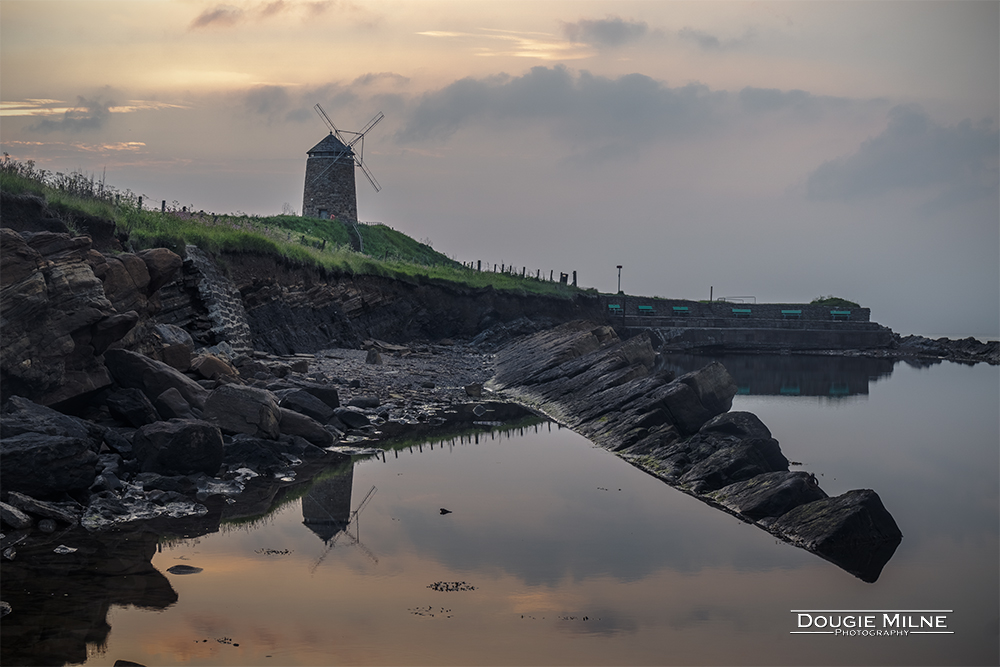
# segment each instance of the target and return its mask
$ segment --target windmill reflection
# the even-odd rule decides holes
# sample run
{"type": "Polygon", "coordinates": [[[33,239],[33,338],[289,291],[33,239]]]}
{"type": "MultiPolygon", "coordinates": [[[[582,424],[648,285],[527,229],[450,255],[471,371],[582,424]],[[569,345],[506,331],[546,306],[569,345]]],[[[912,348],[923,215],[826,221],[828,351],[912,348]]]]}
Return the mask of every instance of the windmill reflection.
{"type": "Polygon", "coordinates": [[[315,571],[338,544],[355,545],[371,560],[377,564],[379,559],[360,541],[359,515],[378,489],[373,485],[352,512],[351,507],[353,488],[353,465],[315,482],[306,495],[302,499],[303,523],[324,542],[326,548],[310,570],[315,571]]]}

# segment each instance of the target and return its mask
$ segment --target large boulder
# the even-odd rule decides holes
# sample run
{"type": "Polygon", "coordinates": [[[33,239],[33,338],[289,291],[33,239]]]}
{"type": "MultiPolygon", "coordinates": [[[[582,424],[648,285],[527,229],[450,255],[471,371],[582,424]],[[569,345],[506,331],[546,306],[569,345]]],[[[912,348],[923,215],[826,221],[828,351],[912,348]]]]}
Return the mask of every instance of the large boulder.
{"type": "Polygon", "coordinates": [[[300,388],[319,399],[329,407],[333,409],[340,407],[339,394],[335,386],[316,383],[309,383],[303,382],[299,384],[300,388]]]}
{"type": "Polygon", "coordinates": [[[310,417],[295,411],[279,408],[281,417],[280,428],[282,434],[301,437],[313,444],[322,447],[330,446],[334,441],[333,435],[318,422],[310,417]]]}
{"type": "Polygon", "coordinates": [[[8,229],[0,229],[0,314],[3,324],[0,328],[0,393],[4,397],[17,394],[46,405],[52,405],[94,393],[112,382],[99,356],[111,343],[125,335],[139,321],[137,312],[116,311],[104,293],[103,285],[90,266],[91,242],[90,237],[44,232],[23,235],[8,229]]]}
{"type": "Polygon", "coordinates": [[[86,440],[80,438],[31,432],[26,432],[0,439],[0,486],[5,492],[17,491],[33,497],[44,498],[75,492],[86,491],[93,482],[97,474],[98,455],[90,449],[86,440]]]}
{"type": "Polygon", "coordinates": [[[144,314],[147,309],[147,290],[150,278],[145,262],[132,253],[122,253],[117,255],[104,257],[105,261],[100,267],[96,267],[103,284],[105,294],[117,311],[122,312],[133,310],[144,314]]]}
{"type": "Polygon", "coordinates": [[[149,279],[147,287],[147,294],[151,295],[172,280],[177,271],[181,269],[183,262],[182,258],[171,250],[164,248],[151,248],[137,253],[138,257],[145,263],[149,279]]]}
{"type": "Polygon", "coordinates": [[[770,525],[769,530],[796,545],[818,554],[870,584],[877,580],[884,566],[892,556],[902,539],[902,534],[890,513],[886,509],[877,493],[869,489],[847,491],[839,496],[817,500],[791,509],[770,525]]]}
{"type": "Polygon", "coordinates": [[[113,348],[105,353],[105,363],[118,384],[123,387],[141,389],[150,400],[155,401],[166,389],[175,388],[191,406],[200,409],[204,407],[209,392],[199,384],[171,366],[134,352],[113,348]]]}
{"type": "Polygon", "coordinates": [[[779,471],[760,474],[749,479],[728,485],[711,494],[711,498],[725,507],[756,521],[778,518],[797,506],[826,498],[827,494],[821,490],[814,475],[801,471],[779,471]]]}
{"type": "Polygon", "coordinates": [[[747,480],[764,473],[787,470],[788,462],[781,453],[777,442],[772,439],[749,439],[725,438],[710,441],[711,454],[695,463],[679,480],[681,484],[689,487],[698,494],[716,490],[733,483],[747,480]]]}
{"type": "Polygon", "coordinates": [[[147,425],[137,430],[133,438],[133,448],[143,472],[152,472],[164,475],[187,475],[202,472],[213,477],[222,465],[224,448],[222,436],[218,427],[206,421],[177,419],[147,425]]]}
{"type": "Polygon", "coordinates": [[[0,410],[0,438],[7,438],[26,433],[31,433],[72,438],[83,441],[90,450],[96,453],[100,450],[105,434],[105,429],[97,425],[79,418],[64,414],[46,406],[40,405],[20,396],[13,396],[5,402],[0,410]]]}
{"type": "Polygon", "coordinates": [[[298,389],[287,392],[281,399],[279,405],[283,408],[303,414],[323,424],[327,423],[334,415],[334,409],[306,390],[298,389]]]}
{"type": "Polygon", "coordinates": [[[182,372],[187,371],[191,366],[193,352],[195,345],[191,335],[185,330],[175,325],[169,324],[157,324],[152,327],[146,346],[151,349],[146,355],[165,363],[182,372]]]}
{"type": "Polygon", "coordinates": [[[161,420],[160,416],[150,399],[138,388],[124,388],[110,393],[104,401],[112,417],[136,428],[161,420]]]}
{"type": "Polygon", "coordinates": [[[214,355],[208,354],[200,354],[191,361],[191,370],[200,377],[207,380],[218,380],[223,377],[233,379],[239,378],[239,371],[227,362],[214,355]]]}
{"type": "Polygon", "coordinates": [[[204,404],[203,418],[216,425],[228,434],[243,433],[250,435],[275,439],[280,435],[281,414],[277,401],[272,393],[266,390],[232,384],[227,384],[218,387],[211,392],[204,404]]]}

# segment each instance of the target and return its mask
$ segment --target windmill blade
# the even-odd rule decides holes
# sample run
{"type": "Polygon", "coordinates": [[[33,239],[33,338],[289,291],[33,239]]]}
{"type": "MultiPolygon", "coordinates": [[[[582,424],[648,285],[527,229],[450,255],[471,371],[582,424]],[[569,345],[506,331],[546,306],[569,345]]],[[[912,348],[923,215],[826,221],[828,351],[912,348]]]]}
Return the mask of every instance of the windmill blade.
{"type": "Polygon", "coordinates": [[[384,114],[382,112],[378,112],[363,129],[355,133],[351,133],[357,135],[347,146],[352,146],[360,140],[363,144],[364,135],[368,132],[384,118],[384,114]]]}
{"type": "Polygon", "coordinates": [[[347,143],[344,139],[341,133],[318,102],[314,107],[314,108],[331,131],[337,138],[339,140],[346,145],[347,143]]]}
{"type": "Polygon", "coordinates": [[[381,187],[376,180],[374,176],[367,167],[360,159],[356,159],[357,166],[360,167],[363,172],[377,193],[381,190],[381,187]]]}

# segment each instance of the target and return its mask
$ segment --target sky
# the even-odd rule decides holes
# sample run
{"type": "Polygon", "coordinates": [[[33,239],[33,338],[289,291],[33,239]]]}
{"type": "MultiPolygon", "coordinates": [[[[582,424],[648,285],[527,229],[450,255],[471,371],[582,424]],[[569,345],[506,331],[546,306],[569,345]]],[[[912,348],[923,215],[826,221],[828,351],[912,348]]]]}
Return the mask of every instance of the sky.
{"type": "Polygon", "coordinates": [[[378,193],[358,174],[358,214],[361,221],[383,222],[458,260],[578,274],[579,285],[613,293],[620,286],[627,293],[674,298],[753,297],[759,302],[804,302],[831,294],[871,307],[872,319],[903,333],[1000,335],[1000,2],[760,2],[393,0],[234,0],[0,1],[0,149],[55,172],[83,171],[147,198],[219,213],[277,214],[290,208],[301,213],[306,154],[328,131],[312,107],[319,102],[341,130],[359,130],[380,111],[386,115],[364,138],[363,159],[382,187],[378,193]]]}

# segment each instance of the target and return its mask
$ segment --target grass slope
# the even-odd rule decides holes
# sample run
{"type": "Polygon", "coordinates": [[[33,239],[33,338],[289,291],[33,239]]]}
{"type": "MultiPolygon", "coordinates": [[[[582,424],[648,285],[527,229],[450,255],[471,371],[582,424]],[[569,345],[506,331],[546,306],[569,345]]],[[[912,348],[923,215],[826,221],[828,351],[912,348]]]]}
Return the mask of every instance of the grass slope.
{"type": "Polygon", "coordinates": [[[126,233],[133,248],[166,247],[178,252],[190,243],[215,256],[226,251],[277,255],[302,264],[350,274],[375,275],[410,281],[433,280],[473,287],[488,287],[508,292],[569,298],[585,291],[568,285],[509,274],[474,271],[404,234],[384,225],[356,225],[362,240],[363,253],[351,250],[350,231],[342,222],[284,215],[267,217],[240,215],[220,215],[173,210],[164,212],[146,209],[140,206],[141,199],[133,193],[116,189],[79,174],[64,175],[35,169],[32,162],[21,163],[6,156],[0,166],[0,191],[11,194],[32,194],[44,198],[48,206],[68,221],[81,214],[113,220],[119,233],[126,233]]]}

